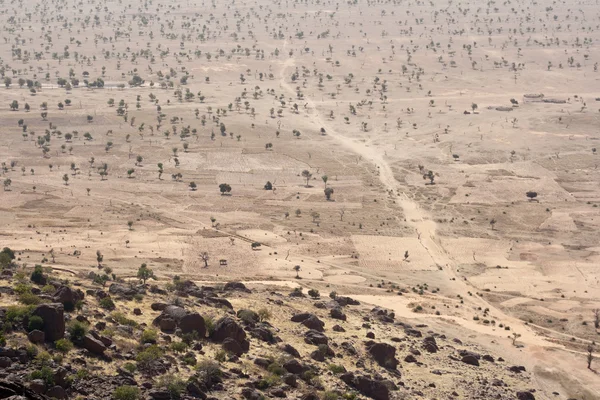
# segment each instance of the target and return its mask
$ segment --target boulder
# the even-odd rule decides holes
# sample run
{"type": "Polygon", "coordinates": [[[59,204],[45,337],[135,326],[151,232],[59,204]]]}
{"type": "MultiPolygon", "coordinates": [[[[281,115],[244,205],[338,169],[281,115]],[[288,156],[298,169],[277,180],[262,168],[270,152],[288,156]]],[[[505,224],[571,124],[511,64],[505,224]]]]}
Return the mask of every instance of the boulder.
{"type": "Polygon", "coordinates": [[[215,325],[214,331],[211,337],[214,341],[219,342],[223,342],[227,338],[232,338],[240,343],[246,339],[246,333],[242,327],[234,320],[231,318],[226,316],[217,321],[215,325]]]}
{"type": "Polygon", "coordinates": [[[331,318],[339,320],[346,321],[347,317],[346,316],[339,307],[337,307],[330,310],[330,314],[331,318]]]}
{"type": "Polygon", "coordinates": [[[228,282],[224,285],[223,290],[228,291],[237,291],[250,292],[243,283],[239,282],[228,282]]]}
{"type": "Polygon", "coordinates": [[[300,313],[292,316],[291,321],[293,322],[297,322],[299,323],[307,319],[312,316],[314,316],[314,314],[310,313],[300,313]]]}
{"type": "Polygon", "coordinates": [[[41,379],[35,379],[30,382],[29,383],[29,389],[38,394],[43,394],[46,390],[46,386],[45,382],[41,379]]]}
{"type": "Polygon", "coordinates": [[[322,333],[315,330],[310,330],[306,332],[304,339],[307,344],[316,345],[323,344],[327,344],[328,342],[328,338],[322,333]]]}
{"type": "Polygon", "coordinates": [[[338,332],[346,332],[346,331],[342,326],[338,325],[334,325],[332,328],[333,331],[338,332]]]}
{"type": "MultiPolygon", "coordinates": [[[[153,325],[160,327],[162,319],[172,319],[184,334],[187,333],[196,332],[200,338],[204,338],[206,334],[206,328],[204,320],[197,312],[191,312],[177,306],[171,305],[165,307],[161,314],[153,321],[153,325]]],[[[165,326],[169,326],[172,323],[167,322],[165,326]]]]}
{"type": "Polygon", "coordinates": [[[65,399],[66,395],[65,390],[60,386],[56,385],[46,391],[46,395],[51,398],[58,399],[65,399]]]}
{"type": "Polygon", "coordinates": [[[145,294],[145,289],[142,287],[136,288],[126,285],[118,283],[112,283],[109,288],[109,293],[112,295],[130,299],[134,297],[137,294],[145,294]]]}
{"type": "Polygon", "coordinates": [[[28,338],[30,342],[35,343],[43,343],[45,340],[45,335],[43,331],[38,330],[34,330],[28,333],[28,338]]]}
{"type": "Polygon", "coordinates": [[[244,351],[240,343],[234,339],[228,337],[223,340],[222,344],[222,348],[229,353],[233,354],[239,357],[240,356],[244,353],[244,351]]]}
{"type": "Polygon", "coordinates": [[[349,297],[343,296],[337,296],[335,299],[335,300],[340,306],[353,305],[360,305],[360,302],[349,297]]]}
{"type": "Polygon", "coordinates": [[[51,399],[47,396],[37,393],[33,390],[17,382],[8,379],[6,380],[0,380],[0,398],[4,399],[19,400],[23,399],[30,400],[47,400],[51,399]]]}
{"type": "Polygon", "coordinates": [[[462,357],[461,361],[466,364],[474,366],[479,366],[479,362],[477,358],[475,356],[471,355],[466,355],[462,357]]]}
{"type": "Polygon", "coordinates": [[[64,313],[64,306],[60,303],[52,303],[50,304],[42,304],[37,306],[34,310],[32,314],[33,315],[41,317],[44,322],[44,328],[45,340],[49,342],[54,342],[64,337],[65,326],[64,313]]]}
{"type": "Polygon", "coordinates": [[[99,355],[103,355],[107,347],[99,340],[95,338],[90,334],[87,334],[83,339],[82,343],[82,347],[94,354],[99,355]]]}
{"type": "Polygon", "coordinates": [[[356,390],[364,396],[377,400],[390,400],[390,386],[395,387],[390,381],[379,381],[367,376],[357,376],[351,372],[340,375],[340,379],[349,386],[356,390]]]}
{"type": "Polygon", "coordinates": [[[163,311],[168,305],[169,304],[157,302],[151,304],[151,309],[154,311],[163,311]]]}
{"type": "Polygon", "coordinates": [[[520,400],[535,400],[535,396],[530,392],[526,391],[519,391],[521,392],[517,392],[517,399],[520,400]]]}
{"type": "Polygon", "coordinates": [[[283,368],[290,373],[298,375],[303,373],[307,368],[303,365],[297,360],[296,359],[292,359],[290,360],[289,360],[283,364],[283,368]]]}
{"type": "Polygon", "coordinates": [[[300,354],[294,347],[289,344],[283,344],[285,345],[281,346],[281,350],[294,357],[299,358],[300,358],[300,354]]]}
{"type": "Polygon", "coordinates": [[[167,317],[168,318],[162,318],[159,323],[159,327],[161,331],[166,332],[172,332],[176,330],[177,324],[175,320],[171,318],[167,317]]]}
{"type": "Polygon", "coordinates": [[[378,364],[383,367],[388,369],[395,370],[399,362],[395,357],[396,352],[396,348],[386,343],[375,343],[371,342],[367,344],[367,349],[369,353],[378,364]]]}
{"type": "Polygon", "coordinates": [[[435,338],[432,336],[428,336],[430,337],[426,337],[423,341],[423,347],[427,352],[432,353],[436,353],[439,349],[436,342],[435,338]]]}
{"type": "Polygon", "coordinates": [[[76,303],[84,298],[84,293],[80,290],[73,291],[70,287],[62,285],[58,288],[52,297],[56,303],[62,303],[65,310],[70,311],[74,309],[76,303]]]}

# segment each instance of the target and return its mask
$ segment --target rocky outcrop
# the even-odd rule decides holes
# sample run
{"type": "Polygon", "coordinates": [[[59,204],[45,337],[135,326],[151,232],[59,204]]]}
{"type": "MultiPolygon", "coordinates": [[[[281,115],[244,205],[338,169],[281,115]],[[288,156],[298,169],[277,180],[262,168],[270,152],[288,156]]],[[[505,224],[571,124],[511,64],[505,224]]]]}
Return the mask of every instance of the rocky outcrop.
{"type": "Polygon", "coordinates": [[[64,308],[63,304],[57,303],[50,304],[42,304],[37,306],[34,310],[32,314],[33,315],[41,317],[44,322],[44,328],[45,340],[49,342],[54,342],[64,337],[65,327],[64,312],[64,308]]]}
{"type": "Polygon", "coordinates": [[[204,338],[206,335],[206,329],[205,322],[202,316],[196,312],[191,312],[186,310],[181,307],[172,305],[165,307],[161,314],[153,321],[153,325],[161,327],[161,329],[172,326],[170,322],[160,324],[163,319],[170,319],[174,321],[179,329],[184,333],[189,333],[196,332],[200,338],[204,338]]]}
{"type": "Polygon", "coordinates": [[[368,376],[361,375],[357,376],[352,372],[348,372],[341,375],[340,379],[349,386],[365,396],[377,400],[390,400],[390,390],[397,390],[397,388],[391,381],[374,379],[368,376]]]}
{"type": "Polygon", "coordinates": [[[246,333],[244,330],[236,321],[229,317],[224,317],[217,321],[213,332],[211,336],[211,339],[219,343],[223,343],[227,339],[231,339],[238,343],[243,352],[247,352],[249,348],[249,343],[246,339],[246,333]]]}
{"type": "Polygon", "coordinates": [[[395,357],[396,352],[396,348],[386,343],[381,343],[367,342],[367,350],[376,362],[381,366],[388,369],[395,370],[397,367],[399,362],[395,357]]]}

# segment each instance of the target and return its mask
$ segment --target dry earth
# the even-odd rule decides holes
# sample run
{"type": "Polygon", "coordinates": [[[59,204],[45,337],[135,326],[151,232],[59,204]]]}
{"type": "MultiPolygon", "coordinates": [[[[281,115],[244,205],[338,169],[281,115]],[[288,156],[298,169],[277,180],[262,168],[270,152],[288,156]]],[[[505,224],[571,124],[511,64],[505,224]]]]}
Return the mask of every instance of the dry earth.
{"type": "Polygon", "coordinates": [[[116,279],[134,278],[141,263],[146,263],[163,283],[177,276],[208,284],[227,281],[276,282],[343,294],[391,310],[408,324],[426,324],[449,336],[467,337],[479,347],[528,367],[537,399],[600,399],[600,379],[594,367],[587,369],[587,347],[599,338],[593,312],[600,307],[599,183],[597,147],[600,106],[597,42],[600,17],[597,4],[590,1],[425,2],[419,1],[143,1],[3,1],[1,9],[0,71],[6,85],[0,91],[1,117],[0,158],[5,189],[0,192],[0,244],[16,251],[18,267],[30,270],[38,263],[81,279],[98,270],[97,250],[116,279]],[[219,184],[229,184],[232,192],[221,195],[219,184]],[[324,195],[325,186],[334,189],[329,202],[324,195]],[[208,252],[207,268],[201,253],[208,252]],[[268,180],[275,190],[264,190],[268,180]],[[537,192],[533,201],[525,193],[537,192]]]}

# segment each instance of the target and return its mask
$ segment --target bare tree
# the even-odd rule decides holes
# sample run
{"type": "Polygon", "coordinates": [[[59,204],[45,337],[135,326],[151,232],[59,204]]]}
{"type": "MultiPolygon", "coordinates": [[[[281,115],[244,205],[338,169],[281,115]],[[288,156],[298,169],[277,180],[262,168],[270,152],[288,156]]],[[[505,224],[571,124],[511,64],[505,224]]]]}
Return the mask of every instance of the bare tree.
{"type": "Polygon", "coordinates": [[[596,329],[600,328],[600,308],[597,308],[593,310],[594,314],[594,325],[596,329]]]}
{"type": "Polygon", "coordinates": [[[210,258],[208,252],[204,251],[206,252],[202,252],[200,255],[201,260],[205,263],[205,268],[208,268],[208,262],[210,258]]]}
{"type": "Polygon", "coordinates": [[[594,352],[594,342],[593,342],[587,346],[587,368],[591,370],[591,366],[592,362],[594,359],[593,350],[594,352]]]}

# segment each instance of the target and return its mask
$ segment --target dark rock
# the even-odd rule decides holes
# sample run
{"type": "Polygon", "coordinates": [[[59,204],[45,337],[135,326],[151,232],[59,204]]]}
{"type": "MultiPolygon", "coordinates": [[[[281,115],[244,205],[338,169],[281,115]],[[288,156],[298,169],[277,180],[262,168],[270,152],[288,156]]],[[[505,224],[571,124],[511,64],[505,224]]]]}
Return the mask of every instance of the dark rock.
{"type": "Polygon", "coordinates": [[[45,339],[50,342],[54,342],[64,337],[65,326],[64,313],[64,308],[63,304],[57,303],[52,303],[50,304],[42,304],[37,306],[34,310],[32,314],[41,317],[44,322],[44,327],[45,339]]]}
{"type": "Polygon", "coordinates": [[[109,293],[112,295],[121,297],[131,299],[137,294],[145,294],[145,288],[141,287],[136,288],[118,283],[112,283],[109,288],[109,293]]]}
{"type": "Polygon", "coordinates": [[[337,307],[330,310],[330,314],[331,318],[339,320],[345,321],[347,320],[347,316],[342,312],[341,308],[337,308],[337,307]]]}
{"type": "Polygon", "coordinates": [[[196,312],[191,312],[186,310],[181,307],[171,305],[166,307],[165,307],[161,314],[153,321],[153,325],[160,326],[161,320],[167,318],[173,319],[184,334],[189,333],[196,332],[200,338],[204,338],[206,334],[206,329],[204,319],[196,312]]]}
{"type": "Polygon", "coordinates": [[[530,392],[526,391],[519,391],[521,392],[517,392],[517,399],[520,400],[535,400],[535,396],[530,392]]]}
{"type": "Polygon", "coordinates": [[[512,366],[508,369],[512,372],[518,373],[523,372],[527,371],[526,370],[524,366],[512,366]]]}
{"type": "Polygon", "coordinates": [[[286,398],[287,396],[287,395],[284,389],[280,387],[272,389],[269,393],[270,395],[276,398],[286,398]]]}
{"type": "Polygon", "coordinates": [[[328,338],[322,333],[315,330],[310,330],[306,332],[305,337],[304,339],[307,344],[317,345],[322,344],[327,344],[328,342],[328,338]]]}
{"type": "Polygon", "coordinates": [[[395,357],[396,352],[396,348],[386,343],[368,343],[367,348],[368,352],[379,365],[385,368],[393,370],[397,369],[398,361],[395,357]]]}
{"type": "Polygon", "coordinates": [[[244,398],[248,400],[261,400],[264,398],[263,397],[259,392],[254,389],[250,388],[243,388],[241,393],[244,398]]]}
{"type": "Polygon", "coordinates": [[[42,379],[36,379],[29,382],[29,389],[38,394],[43,394],[46,390],[46,385],[42,379]]]}
{"type": "Polygon", "coordinates": [[[9,400],[46,400],[51,399],[44,395],[36,393],[36,392],[15,381],[14,379],[8,380],[0,380],[0,398],[9,400]]]}
{"type": "Polygon", "coordinates": [[[315,314],[309,313],[300,313],[292,316],[291,319],[292,322],[296,322],[298,323],[303,321],[314,315],[315,314]]]}
{"type": "Polygon", "coordinates": [[[152,390],[148,392],[148,395],[151,399],[156,400],[170,400],[171,398],[171,393],[165,390],[152,390]]]}
{"type": "Polygon", "coordinates": [[[265,369],[271,364],[271,361],[267,359],[261,358],[259,357],[254,360],[254,364],[259,366],[265,369]]]}
{"type": "Polygon", "coordinates": [[[335,300],[340,306],[353,305],[360,305],[360,302],[349,297],[343,296],[337,296],[335,299],[335,300]]]}
{"type": "Polygon", "coordinates": [[[223,290],[230,291],[237,291],[250,292],[243,283],[239,282],[227,282],[224,286],[223,290]]]}
{"type": "Polygon", "coordinates": [[[315,393],[311,393],[313,392],[305,394],[299,399],[302,400],[320,400],[319,396],[315,393]]]}
{"type": "Polygon", "coordinates": [[[281,350],[289,354],[294,357],[299,358],[300,358],[300,354],[294,347],[289,344],[284,344],[281,348],[281,350]]]}
{"type": "Polygon", "coordinates": [[[74,309],[76,303],[84,298],[84,293],[79,289],[75,291],[68,287],[63,285],[58,288],[52,297],[53,297],[54,302],[63,304],[65,310],[70,311],[74,309]]]}
{"type": "Polygon", "coordinates": [[[432,353],[436,353],[439,349],[436,342],[435,338],[432,336],[430,336],[423,339],[423,347],[427,352],[432,353]]]}
{"type": "Polygon", "coordinates": [[[257,327],[250,330],[250,334],[254,337],[259,339],[268,343],[274,343],[277,341],[275,337],[272,332],[268,329],[263,327],[257,327]]]}
{"type": "Polygon", "coordinates": [[[211,337],[214,341],[218,342],[222,342],[227,338],[231,338],[235,340],[240,343],[246,339],[246,333],[242,327],[234,320],[231,318],[226,316],[217,321],[215,325],[214,331],[211,337]]]}
{"type": "Polygon", "coordinates": [[[60,386],[56,385],[49,389],[46,393],[47,396],[52,398],[59,399],[64,399],[66,398],[66,394],[64,389],[60,386]]]}
{"type": "Polygon", "coordinates": [[[298,386],[297,381],[296,375],[289,373],[288,374],[284,374],[282,378],[282,381],[287,385],[294,388],[298,386]]]}
{"type": "Polygon", "coordinates": [[[33,343],[43,343],[45,340],[45,335],[43,331],[35,330],[34,330],[28,333],[28,339],[33,343]]]}
{"type": "Polygon", "coordinates": [[[405,357],[404,361],[410,363],[416,363],[417,361],[417,359],[411,354],[410,354],[405,357]]]}
{"type": "Polygon", "coordinates": [[[351,343],[347,342],[342,342],[341,346],[348,354],[352,355],[356,355],[357,353],[356,349],[354,347],[351,343]]]}
{"type": "Polygon", "coordinates": [[[134,308],[133,310],[133,314],[137,316],[143,315],[142,314],[142,312],[140,308],[134,308]]]}
{"type": "Polygon", "coordinates": [[[167,317],[168,318],[161,318],[159,323],[159,327],[161,331],[166,332],[174,332],[177,326],[177,324],[175,320],[167,317]]]}
{"type": "Polygon", "coordinates": [[[240,356],[242,355],[244,351],[240,343],[236,340],[232,338],[228,337],[222,341],[222,348],[229,353],[233,354],[239,357],[240,356]]]}
{"type": "Polygon", "coordinates": [[[370,339],[375,339],[375,334],[372,332],[367,332],[366,337],[370,339]]]}
{"type": "Polygon", "coordinates": [[[90,334],[87,334],[83,339],[82,343],[82,347],[94,354],[99,355],[103,355],[106,350],[106,346],[99,340],[95,338],[90,334]]]}
{"type": "Polygon", "coordinates": [[[346,332],[346,331],[342,326],[338,325],[334,325],[332,328],[333,331],[338,332],[346,332]]]}
{"type": "Polygon", "coordinates": [[[12,361],[10,358],[6,357],[0,357],[0,368],[7,368],[11,366],[13,362],[12,361]]]}
{"type": "Polygon", "coordinates": [[[483,360],[494,363],[495,361],[494,357],[490,355],[483,355],[482,358],[483,360]]]}
{"type": "MultiPolygon", "coordinates": [[[[387,382],[375,380],[367,376],[356,376],[351,372],[340,375],[340,379],[349,386],[353,388],[363,395],[371,398],[375,400],[390,400],[390,389],[387,382]]],[[[392,385],[394,385],[387,381],[392,385]]]]}
{"type": "Polygon", "coordinates": [[[163,311],[168,305],[169,304],[157,302],[151,304],[151,309],[154,311],[163,311]]]}
{"type": "Polygon", "coordinates": [[[204,400],[206,400],[207,396],[205,392],[194,382],[193,381],[189,381],[186,387],[186,390],[192,397],[197,398],[204,400]]]}
{"type": "Polygon", "coordinates": [[[325,355],[326,354],[319,349],[317,349],[310,354],[310,358],[316,361],[320,362],[324,362],[326,358],[325,355]]]}
{"type": "Polygon", "coordinates": [[[479,366],[479,362],[477,358],[475,356],[471,355],[466,355],[462,357],[461,361],[466,364],[474,366],[479,366]]]}
{"type": "Polygon", "coordinates": [[[299,361],[295,359],[291,359],[283,364],[283,368],[290,373],[298,375],[298,374],[302,374],[306,369],[306,367],[299,362],[299,361]]]}
{"type": "Polygon", "coordinates": [[[405,334],[409,336],[416,337],[422,337],[422,333],[418,330],[410,328],[406,328],[408,329],[405,329],[405,334]]]}

